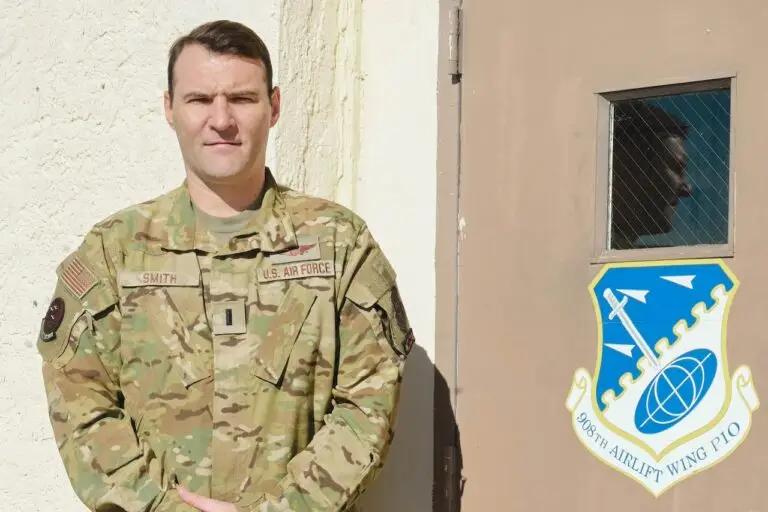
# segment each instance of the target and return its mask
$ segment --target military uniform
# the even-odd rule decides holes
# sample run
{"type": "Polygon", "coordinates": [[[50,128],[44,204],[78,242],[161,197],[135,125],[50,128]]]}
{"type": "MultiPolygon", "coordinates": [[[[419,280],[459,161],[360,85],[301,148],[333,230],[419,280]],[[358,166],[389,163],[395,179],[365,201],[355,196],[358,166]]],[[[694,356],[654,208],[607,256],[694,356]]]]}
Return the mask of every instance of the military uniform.
{"type": "Polygon", "coordinates": [[[196,511],[182,502],[172,487],[178,484],[200,494],[235,503],[240,511],[325,511],[354,510],[354,501],[378,472],[391,442],[405,360],[414,339],[396,287],[395,272],[361,219],[344,207],[279,186],[268,169],[264,192],[253,214],[216,231],[205,228],[184,184],[165,195],[121,211],[94,226],[77,249],[60,264],[54,297],[41,326],[37,346],[41,356],[53,430],[68,476],[78,496],[91,510],[162,511],[196,511]]]}

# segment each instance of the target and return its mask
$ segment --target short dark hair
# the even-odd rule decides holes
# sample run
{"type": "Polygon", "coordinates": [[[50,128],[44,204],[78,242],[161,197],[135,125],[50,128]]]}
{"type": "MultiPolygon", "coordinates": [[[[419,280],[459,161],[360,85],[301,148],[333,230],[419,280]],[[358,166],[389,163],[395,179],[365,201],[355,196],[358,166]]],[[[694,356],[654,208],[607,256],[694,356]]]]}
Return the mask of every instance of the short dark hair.
{"type": "Polygon", "coordinates": [[[267,46],[259,36],[251,29],[240,23],[227,20],[218,20],[203,24],[195,28],[187,34],[177,39],[170,48],[167,72],[168,88],[170,98],[173,99],[174,75],[174,69],[176,61],[184,48],[192,44],[199,44],[211,51],[216,53],[234,55],[259,60],[265,65],[267,76],[267,88],[270,98],[273,90],[273,70],[270,56],[267,46]]]}
{"type": "Polygon", "coordinates": [[[688,138],[689,126],[679,118],[657,105],[640,100],[616,103],[614,110],[614,159],[615,169],[625,165],[628,169],[634,169],[639,166],[651,167],[667,160],[671,155],[666,145],[670,137],[688,138]]]}
{"type": "Polygon", "coordinates": [[[614,110],[614,125],[617,138],[630,140],[635,139],[653,140],[666,136],[674,136],[686,138],[688,133],[688,126],[679,118],[657,105],[640,100],[617,103],[614,110]]]}

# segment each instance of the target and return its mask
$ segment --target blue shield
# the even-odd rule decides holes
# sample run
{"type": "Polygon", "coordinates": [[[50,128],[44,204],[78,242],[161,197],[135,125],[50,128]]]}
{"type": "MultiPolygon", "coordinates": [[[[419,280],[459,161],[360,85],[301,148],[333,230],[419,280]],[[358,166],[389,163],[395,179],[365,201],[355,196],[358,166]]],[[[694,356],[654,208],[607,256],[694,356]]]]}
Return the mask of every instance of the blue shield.
{"type": "Polygon", "coordinates": [[[592,400],[595,410],[613,431],[641,447],[657,459],[687,439],[711,426],[723,413],[730,399],[729,378],[725,355],[725,324],[729,307],[739,283],[721,260],[694,260],[694,261],[607,265],[589,286],[598,320],[598,355],[592,400]]]}

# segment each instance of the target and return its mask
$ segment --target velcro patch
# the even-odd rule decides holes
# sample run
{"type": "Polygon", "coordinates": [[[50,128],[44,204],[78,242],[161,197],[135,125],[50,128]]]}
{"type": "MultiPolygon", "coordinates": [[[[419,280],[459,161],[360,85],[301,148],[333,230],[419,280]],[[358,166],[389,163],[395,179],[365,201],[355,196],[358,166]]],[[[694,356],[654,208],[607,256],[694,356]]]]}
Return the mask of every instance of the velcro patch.
{"type": "Polygon", "coordinates": [[[412,329],[409,329],[403,344],[406,356],[410,353],[415,342],[415,337],[412,329]]]}
{"type": "Polygon", "coordinates": [[[258,283],[265,283],[275,281],[306,278],[313,277],[333,277],[335,274],[334,264],[332,260],[320,260],[320,261],[274,265],[261,269],[257,269],[258,283]]]}
{"type": "Polygon", "coordinates": [[[64,300],[60,297],[56,297],[51,303],[42,321],[40,333],[40,339],[44,342],[52,341],[56,337],[56,333],[63,321],[66,308],[64,300]]]}
{"type": "Polygon", "coordinates": [[[304,261],[308,261],[319,260],[321,257],[319,241],[318,237],[298,236],[299,247],[282,253],[273,254],[269,256],[269,260],[274,264],[289,263],[294,263],[304,261]]]}
{"type": "Polygon", "coordinates": [[[119,276],[120,286],[125,287],[160,286],[198,286],[200,281],[200,276],[197,274],[192,274],[161,271],[140,271],[136,272],[130,271],[120,271],[119,276]]]}
{"type": "Polygon", "coordinates": [[[396,346],[396,349],[403,355],[408,355],[415,341],[415,339],[398,287],[394,287],[380,301],[381,306],[389,312],[389,330],[392,341],[396,346]]]}
{"type": "Polygon", "coordinates": [[[40,354],[45,362],[53,362],[57,368],[63,367],[71,358],[74,353],[73,349],[76,345],[80,335],[87,326],[87,322],[82,322],[78,327],[79,331],[73,331],[74,322],[83,315],[84,310],[82,302],[70,292],[67,286],[60,277],[57,282],[53,298],[45,312],[40,324],[40,328],[36,346],[40,354]]]}
{"type": "Polygon", "coordinates": [[[212,326],[214,335],[231,334],[243,334],[247,332],[246,317],[246,305],[243,299],[238,300],[220,301],[212,302],[212,326]]]}
{"type": "Polygon", "coordinates": [[[77,256],[73,256],[61,269],[60,276],[61,280],[72,294],[79,299],[83,298],[89,290],[93,288],[99,281],[94,274],[79,260],[77,256]]]}

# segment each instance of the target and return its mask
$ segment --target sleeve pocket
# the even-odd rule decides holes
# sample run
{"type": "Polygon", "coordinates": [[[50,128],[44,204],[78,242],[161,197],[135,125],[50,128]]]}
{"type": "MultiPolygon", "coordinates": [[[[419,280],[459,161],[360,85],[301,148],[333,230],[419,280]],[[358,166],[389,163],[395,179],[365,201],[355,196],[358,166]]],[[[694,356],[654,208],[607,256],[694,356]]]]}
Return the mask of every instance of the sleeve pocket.
{"type": "Polygon", "coordinates": [[[359,308],[367,312],[372,312],[380,324],[384,334],[391,347],[402,357],[407,356],[414,342],[413,334],[395,279],[394,271],[384,256],[379,251],[363,264],[357,275],[350,285],[346,294],[347,298],[359,308]]]}
{"type": "Polygon", "coordinates": [[[121,421],[111,421],[97,428],[90,436],[88,444],[93,459],[92,464],[94,468],[105,474],[110,475],[122,467],[141,457],[143,453],[134,433],[126,419],[121,421]]]}
{"type": "Polygon", "coordinates": [[[336,418],[328,423],[322,439],[313,443],[315,447],[306,449],[295,457],[289,465],[298,486],[310,495],[313,501],[324,504],[322,510],[348,510],[344,505],[353,502],[360,492],[363,481],[373,468],[379,464],[379,456],[355,434],[352,428],[342,419],[336,418]]]}

